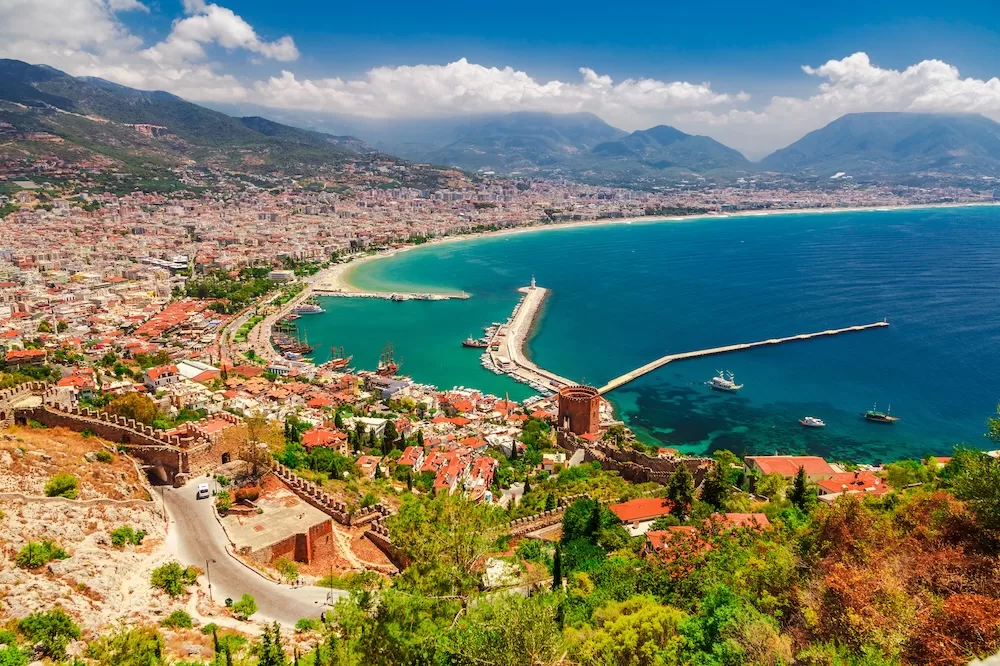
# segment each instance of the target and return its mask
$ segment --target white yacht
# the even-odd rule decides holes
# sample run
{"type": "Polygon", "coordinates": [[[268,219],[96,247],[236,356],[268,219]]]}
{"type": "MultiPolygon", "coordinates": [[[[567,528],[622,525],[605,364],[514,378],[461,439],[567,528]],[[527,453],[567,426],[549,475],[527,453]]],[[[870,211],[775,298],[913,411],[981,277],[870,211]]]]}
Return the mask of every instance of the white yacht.
{"type": "Polygon", "coordinates": [[[799,420],[800,424],[806,427],[815,428],[825,427],[825,422],[819,418],[810,416],[807,416],[799,420]]]}

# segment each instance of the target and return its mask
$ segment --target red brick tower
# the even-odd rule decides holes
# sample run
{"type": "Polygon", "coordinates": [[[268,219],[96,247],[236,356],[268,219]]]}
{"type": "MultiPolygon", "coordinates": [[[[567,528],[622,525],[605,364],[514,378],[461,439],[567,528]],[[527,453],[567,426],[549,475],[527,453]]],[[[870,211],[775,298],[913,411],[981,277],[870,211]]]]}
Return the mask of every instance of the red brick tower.
{"type": "Polygon", "coordinates": [[[558,421],[559,427],[578,435],[598,432],[600,420],[599,413],[600,397],[596,388],[581,385],[563,387],[559,392],[558,405],[558,421]]]}

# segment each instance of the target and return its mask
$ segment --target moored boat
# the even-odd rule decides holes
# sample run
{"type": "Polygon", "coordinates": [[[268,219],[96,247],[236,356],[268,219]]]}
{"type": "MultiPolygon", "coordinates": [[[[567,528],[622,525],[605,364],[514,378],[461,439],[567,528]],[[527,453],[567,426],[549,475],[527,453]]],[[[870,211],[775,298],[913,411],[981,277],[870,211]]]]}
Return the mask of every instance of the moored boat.
{"type": "Polygon", "coordinates": [[[883,424],[892,424],[900,420],[899,417],[891,416],[891,405],[886,412],[877,412],[877,405],[873,405],[873,408],[864,413],[864,418],[871,422],[883,424]]]}
{"type": "Polygon", "coordinates": [[[806,427],[816,428],[823,427],[826,425],[824,421],[816,417],[807,416],[802,419],[798,420],[800,424],[806,427]]]}

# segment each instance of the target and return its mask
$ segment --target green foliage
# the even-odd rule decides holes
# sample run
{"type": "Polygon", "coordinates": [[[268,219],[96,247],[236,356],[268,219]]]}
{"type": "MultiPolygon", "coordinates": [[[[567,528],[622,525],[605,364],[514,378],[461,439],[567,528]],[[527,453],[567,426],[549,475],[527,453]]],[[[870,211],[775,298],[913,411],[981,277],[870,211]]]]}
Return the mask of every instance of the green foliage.
{"type": "Polygon", "coordinates": [[[662,605],[650,597],[638,596],[622,602],[615,602],[603,607],[594,614],[594,630],[581,632],[571,651],[579,666],[669,666],[681,664],[681,652],[685,639],[680,633],[680,627],[686,618],[685,614],[677,609],[662,605]]]}
{"type": "Polygon", "coordinates": [[[361,572],[350,572],[340,575],[336,574],[324,576],[316,581],[315,585],[318,587],[351,591],[357,591],[374,590],[379,588],[382,582],[382,578],[375,571],[363,571],[361,572]]]}
{"type": "Polygon", "coordinates": [[[525,561],[540,561],[542,557],[542,553],[541,542],[536,539],[525,539],[518,544],[515,550],[516,555],[525,561]]]}
{"type": "Polygon", "coordinates": [[[173,561],[156,568],[151,575],[151,586],[160,589],[172,597],[176,597],[185,594],[188,586],[193,585],[196,581],[198,573],[197,569],[192,566],[184,568],[178,561],[173,561]]]}
{"type": "Polygon", "coordinates": [[[303,633],[315,631],[319,628],[320,624],[318,620],[311,618],[300,618],[295,625],[295,629],[297,633],[303,633]]]}
{"type": "Polygon", "coordinates": [[[18,553],[14,561],[18,567],[24,569],[36,569],[41,567],[53,560],[60,559],[65,559],[69,556],[63,549],[50,540],[44,540],[40,542],[28,542],[18,553]]]}
{"type": "Polygon", "coordinates": [[[263,277],[250,277],[245,270],[238,278],[233,278],[227,271],[216,271],[198,279],[190,280],[184,286],[184,296],[202,299],[214,299],[218,301],[229,301],[225,303],[220,303],[214,308],[225,314],[232,314],[241,310],[274,289],[276,284],[263,277]]]}
{"type": "Polygon", "coordinates": [[[284,579],[289,582],[296,580],[299,575],[299,571],[295,562],[285,557],[279,557],[274,564],[275,568],[284,579]]]}
{"type": "Polygon", "coordinates": [[[147,534],[144,530],[137,530],[130,526],[126,525],[119,527],[112,531],[110,535],[113,546],[121,548],[128,544],[138,546],[147,534]]]}
{"type": "Polygon", "coordinates": [[[257,656],[257,666],[287,666],[288,662],[280,632],[280,625],[276,622],[270,625],[266,625],[258,641],[253,645],[252,652],[257,656]]]}
{"type": "Polygon", "coordinates": [[[788,485],[787,481],[784,477],[777,473],[773,473],[762,476],[757,480],[754,492],[767,498],[772,501],[783,498],[788,485]]]}
{"type": "Polygon", "coordinates": [[[980,451],[964,447],[957,447],[949,467],[952,486],[956,495],[967,502],[978,523],[996,537],[1000,538],[1000,459],[993,458],[980,451]]]}
{"type": "Polygon", "coordinates": [[[229,511],[232,505],[232,498],[228,490],[221,490],[216,497],[216,506],[219,512],[224,514],[229,511]]]}
{"type": "Polygon", "coordinates": [[[688,516],[694,501],[695,490],[693,477],[685,464],[678,464],[669,480],[667,488],[667,498],[673,503],[669,511],[678,518],[683,519],[688,516]]]}
{"type": "MultiPolygon", "coordinates": [[[[30,662],[29,655],[26,651],[19,648],[11,642],[0,641],[0,644],[4,644],[7,646],[0,649],[0,666],[27,666],[30,662]]],[[[2,208],[0,208],[0,217],[2,217],[2,208]]]]}
{"type": "Polygon", "coordinates": [[[184,610],[179,609],[174,611],[163,620],[161,622],[162,626],[175,629],[180,628],[193,628],[193,622],[191,616],[184,610]]]}
{"type": "Polygon", "coordinates": [[[110,632],[102,635],[88,645],[88,656],[100,666],[167,666],[168,662],[164,655],[164,640],[156,628],[131,626],[120,624],[110,632]]]}
{"type": "Polygon", "coordinates": [[[406,589],[441,595],[464,595],[479,585],[478,565],[500,533],[506,530],[506,517],[503,512],[492,506],[471,502],[458,495],[441,494],[436,498],[405,496],[398,512],[387,520],[393,543],[403,554],[411,564],[400,576],[397,584],[406,589]]]}
{"type": "Polygon", "coordinates": [[[885,465],[884,469],[887,483],[894,489],[901,490],[907,486],[915,484],[930,483],[937,477],[936,463],[932,466],[916,460],[902,460],[885,465]]]}
{"type": "Polygon", "coordinates": [[[551,629],[557,624],[559,595],[553,594],[537,594],[527,597],[514,593],[481,598],[478,603],[469,608],[466,617],[460,619],[455,628],[445,638],[444,652],[450,657],[449,663],[459,666],[515,666],[553,664],[558,662],[565,651],[560,633],[551,629]]]}
{"type": "Polygon", "coordinates": [[[254,597],[249,594],[244,593],[239,600],[234,603],[232,607],[233,614],[237,619],[246,620],[257,612],[258,608],[254,597]]]}
{"type": "Polygon", "coordinates": [[[800,466],[794,479],[793,486],[788,498],[794,506],[807,513],[816,501],[816,493],[810,489],[808,480],[803,466],[800,466]]]}
{"type": "Polygon", "coordinates": [[[701,493],[701,500],[710,505],[717,510],[723,510],[725,507],[732,493],[732,486],[726,469],[722,463],[717,460],[703,482],[701,493]]]}
{"type": "Polygon", "coordinates": [[[102,463],[108,464],[113,462],[115,458],[113,454],[107,450],[101,449],[95,453],[95,460],[102,463]]]}
{"type": "Polygon", "coordinates": [[[76,476],[66,473],[57,473],[51,477],[45,486],[44,491],[46,496],[51,497],[62,497],[70,499],[75,499],[78,494],[78,480],[76,476]]]}
{"type": "Polygon", "coordinates": [[[69,615],[62,608],[56,608],[50,611],[32,613],[18,622],[18,629],[34,644],[39,648],[43,655],[59,661],[65,657],[65,650],[70,641],[79,639],[81,635],[80,629],[69,615]]]}

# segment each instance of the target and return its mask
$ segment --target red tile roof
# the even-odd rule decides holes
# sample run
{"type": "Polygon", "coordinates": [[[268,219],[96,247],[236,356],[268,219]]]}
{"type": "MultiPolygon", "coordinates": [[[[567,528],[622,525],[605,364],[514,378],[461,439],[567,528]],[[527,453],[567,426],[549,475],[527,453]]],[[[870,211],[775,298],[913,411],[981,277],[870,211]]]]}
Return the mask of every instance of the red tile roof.
{"type": "Polygon", "coordinates": [[[666,515],[670,512],[671,502],[662,498],[640,498],[626,502],[609,506],[610,510],[624,523],[651,520],[666,515]]]}
{"type": "Polygon", "coordinates": [[[792,477],[796,475],[800,467],[804,467],[806,474],[810,476],[819,475],[832,475],[836,472],[823,458],[815,456],[747,456],[746,461],[754,461],[764,474],[776,473],[786,477],[792,477]]]}

